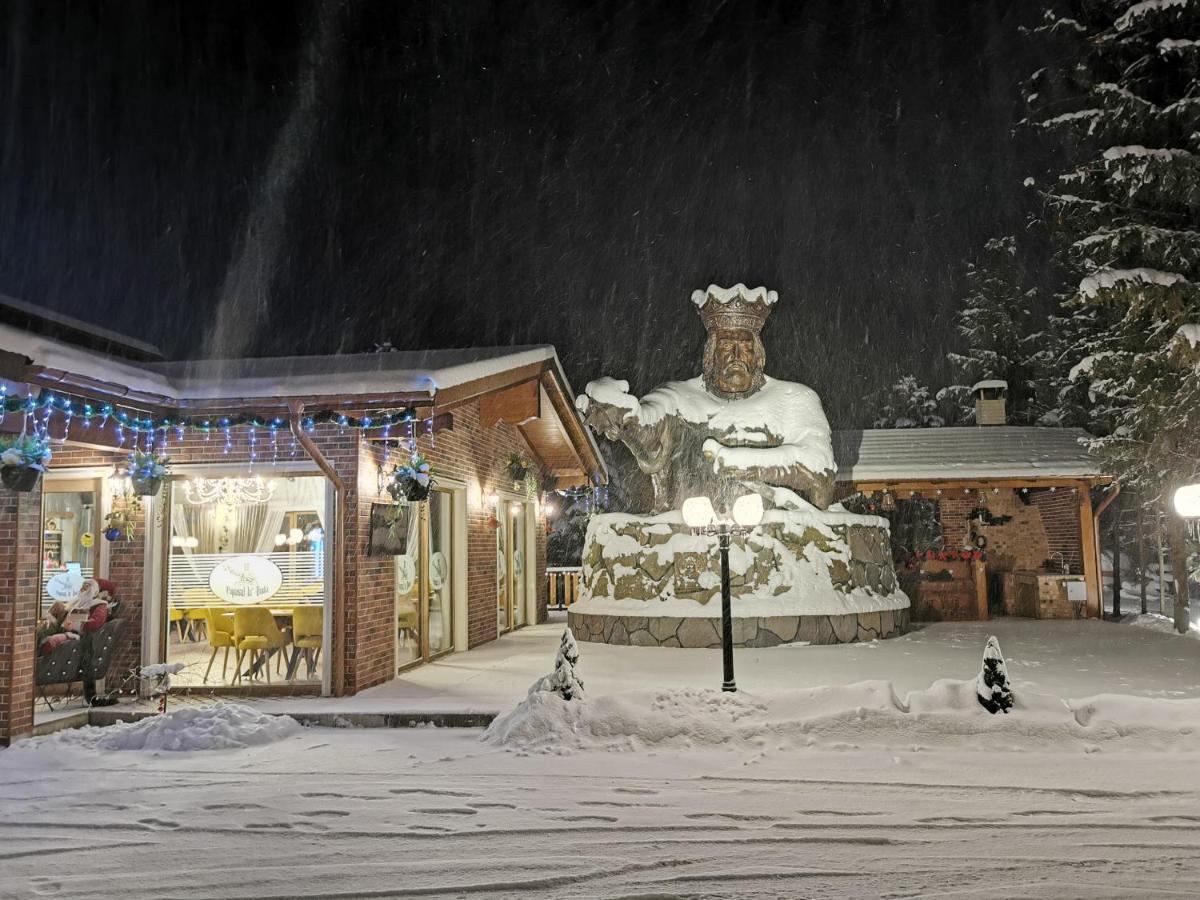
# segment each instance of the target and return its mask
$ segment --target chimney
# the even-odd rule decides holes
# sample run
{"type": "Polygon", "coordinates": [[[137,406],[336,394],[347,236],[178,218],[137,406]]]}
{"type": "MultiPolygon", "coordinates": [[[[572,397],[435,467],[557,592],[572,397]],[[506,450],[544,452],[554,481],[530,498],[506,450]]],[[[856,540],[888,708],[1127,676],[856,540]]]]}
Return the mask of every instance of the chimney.
{"type": "Polygon", "coordinates": [[[1006,399],[1008,386],[1006,381],[997,379],[980,381],[970,389],[975,401],[975,420],[977,425],[982,426],[1003,425],[1007,424],[1006,405],[1006,399]]]}

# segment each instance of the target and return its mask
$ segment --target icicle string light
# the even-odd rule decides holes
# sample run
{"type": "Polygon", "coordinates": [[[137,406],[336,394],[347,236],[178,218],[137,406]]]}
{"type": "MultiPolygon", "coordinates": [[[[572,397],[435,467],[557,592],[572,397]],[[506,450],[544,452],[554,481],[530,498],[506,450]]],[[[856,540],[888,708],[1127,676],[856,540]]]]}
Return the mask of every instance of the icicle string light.
{"type": "MultiPolygon", "coordinates": [[[[81,416],[87,421],[100,416],[103,424],[113,417],[123,429],[140,434],[173,429],[181,440],[185,430],[207,433],[227,427],[279,428],[289,424],[289,419],[252,413],[222,418],[219,422],[200,416],[142,417],[117,408],[111,404],[83,401],[47,392],[37,398],[8,396],[6,390],[0,393],[0,418],[10,412],[21,412],[27,415],[41,413],[46,422],[55,411],[71,416],[81,416]]],[[[410,407],[398,410],[361,417],[357,417],[331,410],[323,410],[305,414],[299,422],[308,431],[320,424],[335,423],[341,428],[360,430],[390,429],[394,425],[412,422],[417,419],[416,411],[410,407]]]]}

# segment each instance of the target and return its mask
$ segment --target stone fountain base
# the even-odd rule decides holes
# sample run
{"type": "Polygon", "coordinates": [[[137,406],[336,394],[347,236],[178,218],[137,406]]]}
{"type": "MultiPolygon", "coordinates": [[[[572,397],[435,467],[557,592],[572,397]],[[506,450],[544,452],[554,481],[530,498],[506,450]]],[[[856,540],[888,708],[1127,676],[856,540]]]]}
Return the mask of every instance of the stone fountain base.
{"type": "MultiPolygon", "coordinates": [[[[909,600],[899,588],[891,562],[887,520],[877,517],[827,511],[771,510],[757,529],[735,541],[730,553],[734,640],[738,647],[764,647],[787,643],[833,644],[889,638],[906,632],[909,622],[909,600]]],[[[675,512],[653,517],[607,514],[593,517],[585,543],[580,601],[570,608],[567,621],[577,640],[623,645],[703,648],[721,646],[719,558],[715,538],[692,534],[675,512]]]]}

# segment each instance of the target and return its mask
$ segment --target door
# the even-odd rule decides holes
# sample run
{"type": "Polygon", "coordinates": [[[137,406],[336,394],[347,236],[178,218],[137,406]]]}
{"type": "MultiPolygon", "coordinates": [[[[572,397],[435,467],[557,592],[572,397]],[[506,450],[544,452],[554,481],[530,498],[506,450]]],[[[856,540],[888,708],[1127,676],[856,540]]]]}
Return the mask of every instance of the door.
{"type": "Polygon", "coordinates": [[[502,500],[499,505],[497,535],[497,621],[499,634],[526,623],[526,568],[528,560],[525,531],[526,527],[527,505],[523,502],[502,500]]]}
{"type": "Polygon", "coordinates": [[[398,669],[435,658],[453,648],[452,604],[453,600],[453,568],[454,496],[450,490],[433,489],[426,502],[403,506],[396,526],[407,550],[396,558],[395,586],[397,629],[396,657],[398,669]]]}
{"type": "Polygon", "coordinates": [[[503,508],[505,504],[501,501],[497,516],[496,539],[497,629],[497,633],[504,633],[512,628],[510,577],[510,540],[511,524],[509,516],[504,514],[503,508]]]}
{"type": "Polygon", "coordinates": [[[512,503],[510,511],[510,541],[511,553],[509,570],[511,574],[510,592],[512,599],[512,608],[514,627],[523,627],[526,623],[526,568],[528,559],[525,530],[526,520],[526,503],[512,503]]]}

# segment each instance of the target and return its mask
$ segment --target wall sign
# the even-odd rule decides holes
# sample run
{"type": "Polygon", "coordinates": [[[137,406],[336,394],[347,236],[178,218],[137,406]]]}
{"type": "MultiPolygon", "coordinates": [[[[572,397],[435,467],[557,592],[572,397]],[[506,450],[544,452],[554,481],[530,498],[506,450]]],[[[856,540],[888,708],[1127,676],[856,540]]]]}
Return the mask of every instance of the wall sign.
{"type": "Polygon", "coordinates": [[[212,569],[209,579],[209,586],[213,593],[222,600],[234,604],[255,604],[267,600],[280,590],[283,578],[281,570],[274,562],[261,556],[243,555],[224,560],[212,569]]]}

